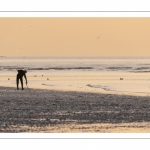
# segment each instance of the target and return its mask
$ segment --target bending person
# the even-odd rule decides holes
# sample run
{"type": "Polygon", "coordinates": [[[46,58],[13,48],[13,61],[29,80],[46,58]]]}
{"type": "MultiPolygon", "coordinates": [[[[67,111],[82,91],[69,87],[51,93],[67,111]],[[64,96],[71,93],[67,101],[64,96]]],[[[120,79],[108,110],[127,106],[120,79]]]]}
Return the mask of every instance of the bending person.
{"type": "Polygon", "coordinates": [[[27,71],[25,70],[18,70],[18,73],[16,77],[17,91],[19,89],[18,85],[19,87],[19,78],[21,83],[22,89],[23,90],[24,90],[23,85],[23,75],[26,80],[26,85],[27,83],[27,79],[26,75],[27,71]]]}

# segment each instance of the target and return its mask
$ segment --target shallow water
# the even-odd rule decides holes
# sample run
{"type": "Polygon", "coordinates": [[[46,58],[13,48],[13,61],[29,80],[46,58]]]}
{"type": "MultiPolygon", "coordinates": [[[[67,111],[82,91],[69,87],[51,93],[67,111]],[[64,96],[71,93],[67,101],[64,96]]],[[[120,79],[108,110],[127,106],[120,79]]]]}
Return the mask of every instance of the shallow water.
{"type": "Polygon", "coordinates": [[[114,93],[120,94],[141,95],[150,95],[150,74],[149,76],[150,68],[150,61],[149,57],[99,57],[87,58],[79,57],[74,58],[44,57],[0,57],[0,85],[5,86],[16,87],[16,75],[18,69],[25,69],[29,72],[27,73],[28,81],[28,88],[39,88],[59,90],[63,90],[91,92],[114,93]],[[124,80],[120,80],[121,77],[124,80]]]}

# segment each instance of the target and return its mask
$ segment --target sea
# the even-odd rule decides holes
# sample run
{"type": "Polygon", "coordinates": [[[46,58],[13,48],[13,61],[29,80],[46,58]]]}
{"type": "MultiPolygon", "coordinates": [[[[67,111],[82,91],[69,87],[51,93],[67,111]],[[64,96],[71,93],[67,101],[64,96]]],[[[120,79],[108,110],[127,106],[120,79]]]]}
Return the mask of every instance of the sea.
{"type": "Polygon", "coordinates": [[[148,96],[150,95],[150,57],[10,57],[0,56],[0,86],[12,87],[16,87],[16,80],[17,70],[23,69],[28,71],[26,75],[28,80],[27,86],[24,81],[24,86],[25,90],[30,90],[31,88],[46,89],[53,90],[70,91],[91,92],[97,93],[118,94],[122,94],[148,96]]]}

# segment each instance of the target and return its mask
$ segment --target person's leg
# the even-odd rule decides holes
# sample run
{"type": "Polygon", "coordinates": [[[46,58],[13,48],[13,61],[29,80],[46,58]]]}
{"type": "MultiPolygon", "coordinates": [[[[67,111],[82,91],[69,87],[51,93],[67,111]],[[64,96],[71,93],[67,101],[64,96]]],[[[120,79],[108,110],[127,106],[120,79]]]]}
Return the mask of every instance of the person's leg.
{"type": "Polygon", "coordinates": [[[20,78],[22,89],[23,90],[24,90],[23,85],[23,78],[20,78]]]}
{"type": "Polygon", "coordinates": [[[17,90],[19,89],[18,84],[19,86],[19,78],[17,74],[16,78],[17,90]]]}

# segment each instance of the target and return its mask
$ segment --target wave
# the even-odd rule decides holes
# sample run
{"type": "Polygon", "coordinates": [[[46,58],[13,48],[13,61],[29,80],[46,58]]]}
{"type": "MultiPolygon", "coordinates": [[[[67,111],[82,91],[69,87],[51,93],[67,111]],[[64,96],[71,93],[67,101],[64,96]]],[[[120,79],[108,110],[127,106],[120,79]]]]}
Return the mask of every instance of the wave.
{"type": "Polygon", "coordinates": [[[134,68],[136,69],[132,70],[132,72],[137,73],[149,73],[150,71],[150,67],[137,67],[139,68],[134,68]]]}
{"type": "Polygon", "coordinates": [[[87,69],[94,69],[91,67],[51,67],[49,68],[28,68],[28,70],[70,70],[75,69],[79,70],[82,69],[80,70],[87,69]]]}
{"type": "Polygon", "coordinates": [[[138,68],[134,67],[107,67],[107,70],[116,71],[124,71],[137,72],[150,72],[150,67],[136,67],[138,68]]]}
{"type": "Polygon", "coordinates": [[[107,69],[112,70],[128,70],[133,68],[131,67],[107,67],[107,69]]]}
{"type": "Polygon", "coordinates": [[[21,69],[26,70],[74,70],[72,69],[79,70],[84,70],[89,69],[87,70],[91,69],[95,69],[92,67],[53,67],[41,68],[43,67],[37,68],[24,67],[12,66],[2,66],[4,67],[0,66],[0,70],[6,70],[4,69],[9,70],[17,70],[21,69]]]}
{"type": "Polygon", "coordinates": [[[90,66],[76,67],[73,66],[69,67],[64,67],[66,66],[62,67],[41,67],[35,66],[37,67],[23,66],[25,67],[19,66],[0,66],[0,70],[2,71],[3,70],[12,70],[10,71],[16,70],[14,71],[19,70],[29,70],[33,71],[40,70],[46,71],[47,70],[94,70],[101,71],[99,70],[106,71],[120,71],[135,72],[135,73],[138,72],[150,72],[150,67],[144,67],[146,66],[140,67],[119,67],[121,66],[117,67],[119,66],[109,67],[103,66],[99,67],[98,65],[98,67],[96,66],[88,67],[90,66]]]}
{"type": "Polygon", "coordinates": [[[6,70],[11,70],[9,71],[18,70],[22,70],[20,69],[24,70],[28,70],[26,68],[14,66],[0,66],[0,69],[1,71],[6,70]]]}
{"type": "Polygon", "coordinates": [[[149,73],[150,71],[150,70],[146,71],[141,71],[143,70],[139,71],[132,71],[130,72],[139,73],[149,73]]]}
{"type": "Polygon", "coordinates": [[[143,70],[150,69],[150,67],[139,67],[137,68],[133,69],[135,70],[143,70]]]}

